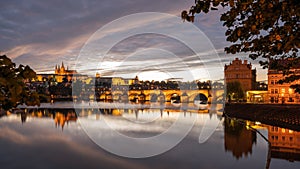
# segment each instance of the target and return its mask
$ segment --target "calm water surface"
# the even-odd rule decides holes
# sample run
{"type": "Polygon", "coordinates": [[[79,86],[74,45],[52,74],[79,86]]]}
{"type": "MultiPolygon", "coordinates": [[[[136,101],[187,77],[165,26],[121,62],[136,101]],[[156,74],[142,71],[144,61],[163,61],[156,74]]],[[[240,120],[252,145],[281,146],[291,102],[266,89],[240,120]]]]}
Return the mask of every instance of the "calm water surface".
{"type": "Polygon", "coordinates": [[[160,109],[86,109],[78,110],[78,116],[73,109],[35,109],[33,110],[26,110],[27,114],[11,114],[0,117],[0,167],[5,169],[14,168],[111,168],[136,168],[140,169],[155,168],[180,168],[215,169],[240,168],[247,169],[266,168],[269,164],[269,168],[276,169],[286,168],[287,169],[300,168],[300,132],[252,122],[225,118],[217,111],[207,111],[160,109]],[[180,143],[170,150],[162,154],[148,158],[136,159],[121,157],[110,153],[104,150],[100,147],[87,135],[83,129],[85,125],[95,126],[93,132],[104,133],[107,131],[102,126],[103,120],[109,121],[111,127],[120,133],[129,137],[145,138],[158,135],[166,130],[175,122],[174,119],[179,119],[181,125],[186,125],[190,119],[196,119],[194,126],[188,134],[180,143]],[[202,122],[207,118],[209,123],[219,123],[211,137],[204,143],[199,144],[199,136],[205,124],[202,122]],[[272,146],[268,146],[267,141],[257,132],[260,132],[265,138],[269,140],[272,146]],[[252,128],[258,129],[256,133],[252,128]]]}

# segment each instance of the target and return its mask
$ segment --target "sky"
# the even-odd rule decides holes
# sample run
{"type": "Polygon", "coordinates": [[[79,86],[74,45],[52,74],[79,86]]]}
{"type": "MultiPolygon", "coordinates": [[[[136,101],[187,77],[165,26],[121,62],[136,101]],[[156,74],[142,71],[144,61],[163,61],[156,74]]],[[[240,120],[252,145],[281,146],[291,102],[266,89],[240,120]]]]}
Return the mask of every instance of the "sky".
{"type": "MultiPolygon", "coordinates": [[[[223,79],[223,66],[237,57],[250,60],[246,54],[230,55],[224,53],[224,47],[229,45],[224,34],[225,29],[219,19],[222,9],[205,15],[198,15],[193,24],[184,22],[180,19],[180,13],[193,5],[194,0],[162,0],[158,1],[140,0],[63,0],[53,0],[49,1],[43,0],[11,0],[0,2],[0,48],[1,54],[5,54],[18,64],[30,65],[38,73],[53,73],[55,65],[62,62],[71,69],[75,69],[82,73],[91,74],[99,72],[104,76],[113,76],[132,77],[137,75],[144,80],[159,80],[171,78],[181,78],[185,80],[198,80],[223,79]],[[193,26],[200,30],[195,33],[193,26]]],[[[266,70],[262,70],[256,61],[251,61],[253,68],[257,68],[258,80],[266,80],[266,70]]]]}

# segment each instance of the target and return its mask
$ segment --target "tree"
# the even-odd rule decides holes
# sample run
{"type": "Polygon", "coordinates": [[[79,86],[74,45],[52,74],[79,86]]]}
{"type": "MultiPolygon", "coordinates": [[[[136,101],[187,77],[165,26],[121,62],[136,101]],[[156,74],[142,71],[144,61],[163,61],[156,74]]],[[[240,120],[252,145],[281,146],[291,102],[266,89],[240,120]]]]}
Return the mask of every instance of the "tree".
{"type": "MultiPolygon", "coordinates": [[[[207,13],[211,10],[217,10],[221,6],[226,9],[219,19],[223,22],[223,26],[227,27],[225,34],[227,41],[232,43],[231,45],[225,48],[225,52],[233,54],[244,52],[249,54],[250,59],[261,59],[260,63],[263,68],[268,68],[270,60],[274,60],[278,59],[282,60],[290,58],[295,58],[299,57],[300,39],[300,35],[299,31],[300,27],[299,23],[300,13],[300,0],[195,0],[195,5],[192,6],[189,11],[182,11],[182,19],[192,22],[194,22],[195,14],[203,13],[207,13]]],[[[282,67],[285,71],[289,69],[289,67],[282,67]]]]}
{"type": "Polygon", "coordinates": [[[236,81],[232,82],[230,82],[226,83],[227,92],[227,96],[230,97],[231,100],[231,97],[235,99],[236,100],[244,99],[245,95],[245,93],[240,82],[236,81]]]}
{"type": "Polygon", "coordinates": [[[270,60],[269,67],[269,69],[274,70],[274,69],[283,73],[284,76],[286,77],[278,81],[279,84],[288,83],[290,83],[290,88],[294,88],[295,90],[295,92],[300,93],[300,84],[297,83],[299,82],[294,82],[295,81],[300,79],[300,70],[299,72],[300,64],[300,58],[296,58],[296,59],[275,60],[270,60]],[[293,83],[291,84],[292,81],[293,83]]]}
{"type": "Polygon", "coordinates": [[[36,77],[36,73],[28,66],[18,65],[20,66],[16,67],[16,64],[11,61],[6,55],[2,55],[1,57],[0,55],[0,105],[2,109],[7,110],[8,110],[14,107],[17,107],[17,105],[25,103],[27,105],[40,105],[38,93],[34,92],[30,92],[28,88],[26,88],[25,81],[26,80],[31,79],[36,77]]]}

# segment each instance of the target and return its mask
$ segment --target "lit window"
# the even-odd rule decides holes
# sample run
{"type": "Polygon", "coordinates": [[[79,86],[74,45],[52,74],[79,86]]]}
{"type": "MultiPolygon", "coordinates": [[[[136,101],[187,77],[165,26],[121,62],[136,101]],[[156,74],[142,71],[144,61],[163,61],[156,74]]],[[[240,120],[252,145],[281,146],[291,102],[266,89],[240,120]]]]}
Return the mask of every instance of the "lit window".
{"type": "Polygon", "coordinates": [[[285,133],[285,129],[282,129],[282,133],[285,133]]]}
{"type": "Polygon", "coordinates": [[[292,94],[293,93],[293,89],[289,88],[289,94],[292,94]]]}
{"type": "Polygon", "coordinates": [[[281,93],[285,93],[285,89],[283,87],[281,90],[281,93]]]}

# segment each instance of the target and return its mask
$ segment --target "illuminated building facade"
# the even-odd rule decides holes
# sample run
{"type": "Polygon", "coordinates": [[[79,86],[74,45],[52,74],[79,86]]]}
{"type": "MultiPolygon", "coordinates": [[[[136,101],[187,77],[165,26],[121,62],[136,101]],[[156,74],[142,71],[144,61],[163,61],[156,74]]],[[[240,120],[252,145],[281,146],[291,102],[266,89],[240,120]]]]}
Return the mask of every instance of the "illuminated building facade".
{"type": "Polygon", "coordinates": [[[242,86],[244,91],[246,91],[254,89],[256,84],[256,69],[252,69],[252,65],[245,60],[243,61],[237,58],[228,65],[225,65],[224,70],[225,75],[225,79],[226,83],[237,81],[241,83],[242,86]]]}
{"type": "MultiPolygon", "coordinates": [[[[277,83],[281,80],[290,75],[285,75],[284,76],[283,71],[276,70],[276,66],[272,66],[272,61],[271,61],[268,72],[268,87],[269,101],[270,103],[299,104],[300,102],[300,94],[295,92],[294,89],[290,88],[291,85],[300,85],[300,81],[299,79],[294,81],[290,83],[282,83],[284,84],[277,83]]],[[[288,70],[294,75],[300,75],[300,64],[299,64],[292,67],[288,70]]],[[[278,61],[277,59],[276,64],[281,64],[279,63],[284,62],[284,64],[288,64],[285,62],[290,62],[293,60],[278,61]]]]}

